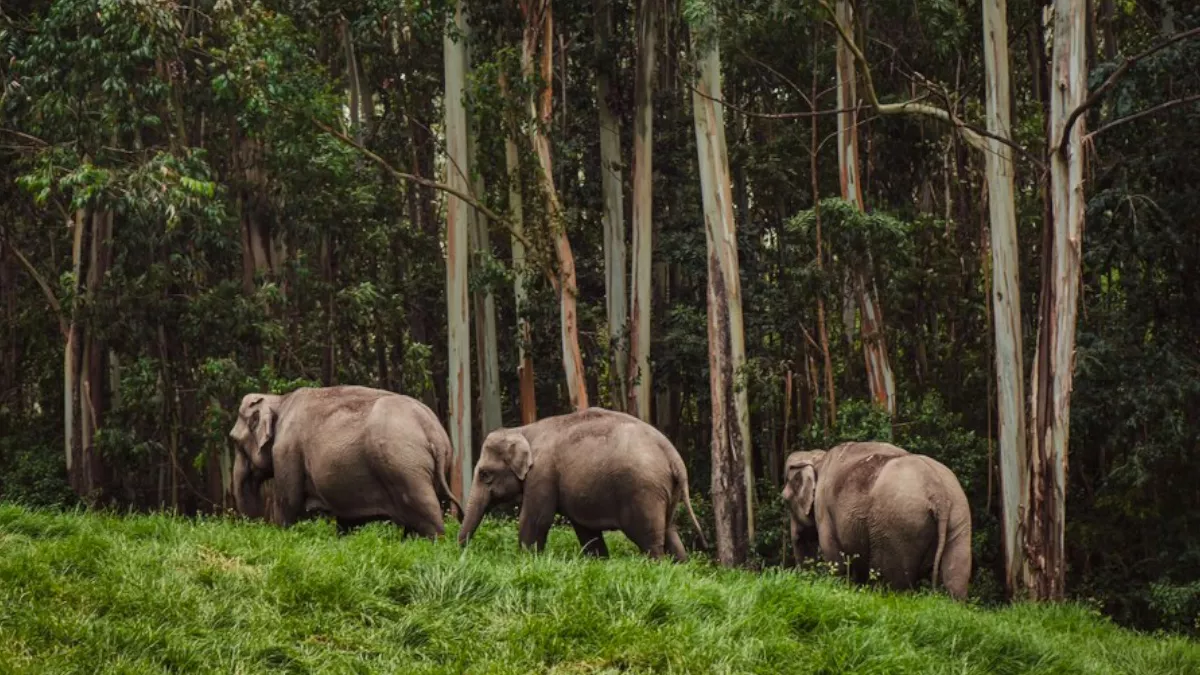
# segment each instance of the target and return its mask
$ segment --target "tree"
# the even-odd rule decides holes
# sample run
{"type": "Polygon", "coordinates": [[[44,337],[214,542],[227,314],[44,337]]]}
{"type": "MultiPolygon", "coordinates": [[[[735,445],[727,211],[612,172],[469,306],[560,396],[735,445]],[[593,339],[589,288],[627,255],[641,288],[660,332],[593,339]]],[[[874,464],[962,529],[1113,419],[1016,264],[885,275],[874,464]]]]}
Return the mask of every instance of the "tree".
{"type": "Polygon", "coordinates": [[[604,261],[608,337],[611,353],[609,385],[615,409],[623,409],[627,404],[628,393],[627,380],[629,347],[626,343],[625,330],[629,319],[626,300],[626,232],[624,210],[624,187],[622,183],[621,128],[620,118],[614,112],[609,100],[613,95],[612,82],[615,77],[616,56],[612,42],[612,0],[596,0],[594,17],[596,37],[596,98],[599,121],[601,178],[603,199],[604,261]]]}
{"type": "Polygon", "coordinates": [[[1014,167],[1012,149],[1005,141],[1011,138],[1007,0],[986,0],[983,4],[983,33],[987,88],[986,100],[988,137],[985,155],[992,261],[992,295],[999,429],[1004,553],[1007,589],[1015,589],[1022,565],[1023,547],[1020,540],[1020,520],[1024,501],[1026,455],[1025,434],[1023,355],[1019,277],[1019,259],[1014,190],[1014,167]]]}
{"type": "MultiPolygon", "coordinates": [[[[472,409],[470,375],[470,342],[468,305],[468,204],[458,196],[448,195],[446,205],[446,283],[448,323],[449,408],[448,412],[451,442],[456,452],[455,463],[456,471],[452,477],[451,487],[461,502],[468,498],[472,474],[471,445],[472,409]]],[[[464,97],[466,90],[467,47],[465,41],[467,25],[460,0],[455,5],[455,23],[459,37],[447,33],[443,38],[445,77],[445,128],[447,155],[445,183],[463,192],[469,192],[468,133],[464,97]]]]}
{"type": "Polygon", "coordinates": [[[709,26],[693,26],[693,51],[698,69],[692,97],[706,240],[708,277],[707,288],[708,342],[712,415],[712,494],[716,533],[717,557],[722,564],[731,566],[745,563],[753,533],[753,491],[748,396],[743,383],[739,382],[745,363],[745,346],[736,225],[734,221],[732,193],[722,100],[719,45],[709,26]]]}
{"type": "MultiPolygon", "coordinates": [[[[843,297],[848,318],[856,305],[859,311],[863,351],[869,388],[875,401],[894,415],[896,411],[896,395],[895,380],[888,354],[883,316],[874,279],[867,271],[870,267],[871,254],[868,250],[865,260],[847,273],[843,297]]],[[[840,39],[837,45],[838,111],[838,150],[839,174],[842,198],[865,210],[859,164],[857,79],[854,55],[848,42],[840,39]]],[[[839,24],[852,30],[854,23],[854,11],[850,0],[837,0],[836,17],[839,24]]]]}
{"type": "Polygon", "coordinates": [[[653,213],[652,208],[653,174],[653,92],[656,63],[657,16],[660,0],[639,0],[637,7],[636,25],[637,45],[637,59],[635,83],[633,178],[633,221],[632,294],[630,324],[631,366],[630,411],[645,421],[650,421],[652,375],[649,364],[651,317],[651,286],[653,247],[653,213]]]}
{"type": "MultiPolygon", "coordinates": [[[[507,132],[505,138],[506,175],[508,187],[508,213],[513,229],[511,237],[514,296],[518,328],[518,373],[519,401],[522,425],[529,424],[537,420],[533,363],[529,348],[532,338],[530,322],[527,316],[528,306],[528,296],[526,274],[526,252],[524,242],[524,218],[519,147],[517,140],[520,128],[512,114],[505,114],[507,132]]],[[[506,77],[501,73],[498,86],[505,101],[509,98],[509,89],[506,77]]]]}
{"type": "Polygon", "coordinates": [[[589,407],[587,387],[578,336],[577,285],[574,255],[569,240],[561,204],[553,179],[551,146],[547,133],[553,113],[553,14],[550,0],[521,0],[521,9],[525,22],[521,57],[522,75],[528,83],[533,81],[534,59],[541,43],[540,76],[543,89],[530,97],[529,108],[533,121],[531,140],[539,165],[539,181],[547,203],[548,230],[553,238],[558,267],[558,277],[555,284],[559,298],[562,360],[571,406],[578,410],[589,407]]]}
{"type": "Polygon", "coordinates": [[[1073,384],[1076,328],[1081,278],[1081,243],[1086,204],[1083,185],[1084,153],[1083,141],[1085,120],[1081,117],[1072,126],[1067,123],[1087,98],[1086,25],[1086,0],[1054,0],[1054,10],[1050,111],[1047,145],[1050,151],[1050,191],[1053,208],[1052,221],[1045,224],[1038,331],[1031,385],[1028,494],[1024,518],[1025,588],[1034,599],[1061,600],[1066,588],[1065,510],[1071,393],[1073,384]]]}
{"type": "MultiPolygon", "coordinates": [[[[493,430],[502,426],[501,411],[497,333],[496,307],[494,294],[490,284],[474,292],[472,301],[475,329],[475,339],[479,373],[479,395],[481,406],[481,436],[485,437],[493,430]]],[[[489,221],[485,213],[471,207],[467,212],[474,265],[481,268],[491,254],[489,221]]],[[[478,155],[479,136],[482,132],[477,120],[473,120],[468,116],[467,154],[472,178],[473,194],[478,197],[486,194],[483,173],[479,170],[478,155]]],[[[472,55],[469,35],[463,35],[467,42],[466,69],[470,73],[472,55]]]]}

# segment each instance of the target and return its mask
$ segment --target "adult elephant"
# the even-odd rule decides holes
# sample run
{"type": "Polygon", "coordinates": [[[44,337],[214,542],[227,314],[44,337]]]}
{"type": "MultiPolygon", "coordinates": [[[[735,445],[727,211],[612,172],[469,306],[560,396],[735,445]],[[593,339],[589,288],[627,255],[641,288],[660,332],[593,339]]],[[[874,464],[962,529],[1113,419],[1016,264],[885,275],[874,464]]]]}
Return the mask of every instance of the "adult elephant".
{"type": "Polygon", "coordinates": [[[236,423],[229,434],[238,444],[233,473],[234,494],[239,511],[252,518],[262,517],[265,508],[259,493],[262,482],[274,477],[273,496],[276,519],[285,528],[303,517],[307,510],[333,514],[341,530],[373,520],[387,519],[405,529],[432,538],[444,533],[444,525],[438,491],[463,510],[445,483],[452,452],[448,436],[432,411],[418,400],[386,391],[354,385],[318,388],[302,388],[285,395],[254,393],[243,396],[236,423]]]}
{"type": "Polygon", "coordinates": [[[609,555],[602,532],[619,529],[648,556],[659,559],[666,551],[682,562],[688,557],[674,523],[675,510],[682,499],[698,533],[701,529],[690,504],[687,470],[676,448],[660,431],[635,417],[623,413],[597,408],[546,418],[522,427],[493,430],[483,442],[459,538],[460,544],[466,544],[488,510],[498,504],[520,500],[519,544],[542,551],[556,514],[561,514],[572,524],[585,553],[601,557],[609,555]]]}
{"type": "Polygon", "coordinates": [[[971,523],[968,501],[956,477],[948,468],[930,457],[910,453],[891,444],[874,442],[843,443],[827,451],[804,451],[791,453],[786,461],[783,497],[790,507],[792,544],[798,561],[807,553],[803,542],[815,527],[821,557],[843,566],[851,557],[850,571],[855,580],[866,581],[869,569],[876,570],[887,584],[896,589],[911,589],[921,578],[930,577],[936,588],[940,580],[952,597],[965,600],[971,569],[971,523]]]}

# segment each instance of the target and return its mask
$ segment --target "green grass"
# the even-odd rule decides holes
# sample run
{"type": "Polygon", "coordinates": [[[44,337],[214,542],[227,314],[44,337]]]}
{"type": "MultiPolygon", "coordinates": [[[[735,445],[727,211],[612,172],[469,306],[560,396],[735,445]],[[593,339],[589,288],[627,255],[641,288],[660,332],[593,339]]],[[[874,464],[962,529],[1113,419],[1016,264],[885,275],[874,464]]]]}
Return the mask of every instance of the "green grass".
{"type": "Polygon", "coordinates": [[[1019,606],[983,611],[930,594],[889,594],[845,585],[837,580],[788,571],[753,573],[718,569],[699,558],[685,565],[647,561],[620,536],[609,536],[613,559],[593,562],[579,557],[573,532],[556,528],[545,555],[519,552],[513,526],[487,522],[465,553],[452,541],[402,540],[396,528],[376,523],[340,539],[329,522],[305,522],[289,530],[231,520],[41,512],[0,505],[0,673],[464,673],[605,673],[628,672],[788,673],[1200,673],[1200,646],[1182,638],[1157,638],[1126,631],[1077,606],[1019,606]]]}

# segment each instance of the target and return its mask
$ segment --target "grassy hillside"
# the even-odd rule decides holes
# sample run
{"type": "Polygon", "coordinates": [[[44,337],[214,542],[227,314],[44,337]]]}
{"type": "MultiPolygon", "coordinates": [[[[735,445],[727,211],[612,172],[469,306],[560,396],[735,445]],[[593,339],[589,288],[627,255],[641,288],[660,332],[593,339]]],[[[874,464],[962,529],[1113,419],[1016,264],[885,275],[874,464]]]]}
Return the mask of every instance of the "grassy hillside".
{"type": "Polygon", "coordinates": [[[882,594],[792,572],[747,573],[719,570],[698,559],[686,565],[651,562],[635,555],[624,538],[610,536],[611,561],[585,561],[576,554],[573,532],[555,531],[547,555],[519,553],[511,526],[487,525],[465,553],[451,541],[401,540],[396,529],[377,523],[340,539],[328,523],[308,522],[287,531],[257,524],[154,516],[118,517],[38,512],[0,505],[0,673],[255,673],[530,673],[700,672],[708,673],[1200,673],[1200,646],[1180,638],[1157,639],[1124,631],[1079,608],[1020,606],[992,612],[959,605],[939,596],[882,594]]]}

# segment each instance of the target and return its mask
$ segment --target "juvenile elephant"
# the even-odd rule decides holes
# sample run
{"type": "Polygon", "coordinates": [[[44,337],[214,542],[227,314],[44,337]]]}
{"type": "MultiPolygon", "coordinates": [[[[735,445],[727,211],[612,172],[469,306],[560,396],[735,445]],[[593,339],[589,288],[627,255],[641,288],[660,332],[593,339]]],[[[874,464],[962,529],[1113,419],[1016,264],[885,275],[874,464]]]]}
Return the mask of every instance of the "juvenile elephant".
{"type": "Polygon", "coordinates": [[[451,455],[450,439],[432,411],[418,400],[391,392],[358,386],[302,388],[283,396],[251,392],[243,397],[236,422],[229,435],[238,443],[233,472],[234,495],[240,512],[256,519],[265,513],[259,489],[265,480],[274,477],[273,499],[278,522],[286,528],[310,511],[326,512],[336,517],[340,531],[368,521],[385,519],[415,533],[432,538],[443,533],[444,525],[438,490],[462,510],[445,482],[451,455]]]}
{"type": "Polygon", "coordinates": [[[967,498],[952,471],[930,457],[910,453],[886,442],[843,443],[827,451],[797,451],[788,456],[785,467],[786,484],[782,494],[791,511],[791,533],[797,562],[809,552],[802,542],[815,526],[821,556],[827,561],[844,564],[846,556],[856,556],[849,570],[855,579],[865,582],[869,568],[877,570],[885,582],[895,589],[911,589],[919,579],[931,576],[935,588],[940,580],[954,599],[965,600],[971,568],[971,521],[967,498]]]}
{"type": "Polygon", "coordinates": [[[543,419],[530,425],[492,431],[483,442],[458,540],[465,545],[487,511],[496,504],[520,500],[519,544],[542,551],[556,513],[560,513],[572,524],[585,553],[605,558],[608,553],[602,534],[605,530],[619,530],[651,557],[660,558],[666,551],[682,562],[688,557],[673,521],[676,507],[682,499],[698,533],[701,529],[690,504],[687,470],[677,450],[661,432],[633,416],[594,407],[577,412],[543,419]]]}

